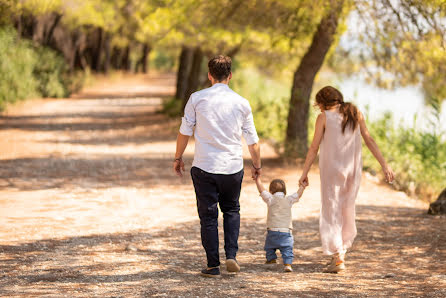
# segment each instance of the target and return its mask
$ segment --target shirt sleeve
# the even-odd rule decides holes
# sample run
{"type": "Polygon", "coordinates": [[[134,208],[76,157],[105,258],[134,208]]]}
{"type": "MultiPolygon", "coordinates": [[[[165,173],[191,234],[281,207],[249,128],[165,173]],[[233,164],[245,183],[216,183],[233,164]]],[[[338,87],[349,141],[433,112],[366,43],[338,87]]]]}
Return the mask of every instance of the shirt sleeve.
{"type": "Polygon", "coordinates": [[[297,192],[292,194],[288,196],[287,197],[288,201],[289,199],[290,204],[293,204],[299,202],[300,197],[299,196],[297,192]]]}
{"type": "Polygon", "coordinates": [[[182,121],[179,132],[184,135],[191,136],[193,135],[193,130],[195,126],[196,122],[196,117],[195,108],[192,102],[192,96],[191,96],[188,101],[185,107],[184,112],[184,117],[182,117],[182,121]]]}
{"type": "Polygon", "coordinates": [[[246,141],[247,145],[252,145],[258,142],[259,140],[255,127],[252,112],[250,106],[248,112],[249,113],[247,113],[242,125],[242,134],[246,141]]]}
{"type": "Polygon", "coordinates": [[[273,196],[271,193],[265,190],[261,192],[260,195],[263,200],[267,205],[268,206],[270,206],[273,202],[274,197],[273,196]]]}

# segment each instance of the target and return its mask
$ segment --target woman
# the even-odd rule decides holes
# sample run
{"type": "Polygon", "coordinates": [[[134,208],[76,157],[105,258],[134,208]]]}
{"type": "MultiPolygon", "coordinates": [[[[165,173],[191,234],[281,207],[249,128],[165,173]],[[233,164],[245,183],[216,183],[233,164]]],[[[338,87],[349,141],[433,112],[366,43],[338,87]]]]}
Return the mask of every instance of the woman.
{"type": "Polygon", "coordinates": [[[362,171],[361,140],[361,134],[365,143],[382,167],[386,179],[389,183],[393,182],[394,174],[384,159],[377,145],[369,133],[363,116],[353,104],[344,102],[341,92],[330,85],[321,89],[316,96],[316,104],[321,111],[316,121],[314,137],[310,148],[307,154],[302,175],[299,181],[299,186],[308,186],[308,179],[307,175],[320,147],[321,147],[319,159],[321,186],[321,196],[320,231],[322,246],[324,254],[331,255],[332,259],[324,272],[335,273],[345,269],[344,259],[347,249],[351,247],[357,232],[355,222],[355,200],[359,189],[362,171]]]}

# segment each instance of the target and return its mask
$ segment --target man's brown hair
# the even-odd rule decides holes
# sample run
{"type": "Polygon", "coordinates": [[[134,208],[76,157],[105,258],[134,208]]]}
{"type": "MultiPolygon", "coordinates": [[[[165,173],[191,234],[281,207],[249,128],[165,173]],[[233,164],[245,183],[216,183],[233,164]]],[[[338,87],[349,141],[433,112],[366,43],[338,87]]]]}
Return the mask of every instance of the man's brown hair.
{"type": "Polygon", "coordinates": [[[286,194],[286,186],[284,181],[280,179],[275,179],[271,181],[269,188],[270,193],[273,194],[277,192],[284,192],[282,193],[286,194]]]}
{"type": "Polygon", "coordinates": [[[218,81],[222,81],[229,77],[231,70],[232,61],[230,57],[221,55],[218,55],[210,60],[208,63],[209,72],[214,79],[218,81]]]}

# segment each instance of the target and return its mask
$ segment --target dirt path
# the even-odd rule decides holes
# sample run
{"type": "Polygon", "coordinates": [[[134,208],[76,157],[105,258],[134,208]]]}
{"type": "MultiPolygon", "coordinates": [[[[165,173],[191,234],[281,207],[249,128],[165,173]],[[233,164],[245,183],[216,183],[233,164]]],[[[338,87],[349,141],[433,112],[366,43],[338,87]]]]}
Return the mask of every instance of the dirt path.
{"type": "MultiPolygon", "coordinates": [[[[173,94],[175,79],[169,75],[152,75],[98,80],[95,86],[70,99],[30,101],[10,109],[0,119],[0,296],[108,296],[121,297],[144,296],[241,296],[314,296],[409,296],[446,297],[446,218],[426,216],[427,205],[364,176],[357,207],[358,236],[352,251],[348,256],[347,272],[337,275],[320,273],[326,260],[321,254],[318,230],[319,180],[316,170],[310,174],[310,185],[300,203],[293,208],[295,247],[294,273],[282,274],[281,267],[265,268],[263,247],[266,209],[250,179],[245,179],[241,196],[242,220],[238,260],[242,265],[242,272],[236,276],[224,275],[221,280],[202,279],[197,273],[205,263],[204,251],[201,246],[194,194],[190,176],[178,180],[170,171],[179,120],[170,120],[158,113],[162,97],[173,94]]],[[[263,146],[265,181],[276,176],[285,179],[290,190],[297,184],[299,169],[282,165],[276,160],[273,151],[263,146]]],[[[189,169],[193,151],[193,142],[185,154],[189,169]]]]}

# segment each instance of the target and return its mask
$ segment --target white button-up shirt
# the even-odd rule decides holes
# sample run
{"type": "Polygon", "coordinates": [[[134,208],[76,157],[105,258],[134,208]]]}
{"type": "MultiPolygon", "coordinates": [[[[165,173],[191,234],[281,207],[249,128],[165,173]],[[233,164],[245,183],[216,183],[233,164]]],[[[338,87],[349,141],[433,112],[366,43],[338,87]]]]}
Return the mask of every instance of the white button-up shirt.
{"type": "Polygon", "coordinates": [[[216,83],[212,87],[193,93],[190,97],[185,107],[184,115],[180,129],[181,134],[190,136],[195,135],[195,149],[194,160],[192,165],[206,172],[217,174],[235,174],[243,169],[242,147],[241,136],[245,138],[247,144],[250,145],[257,143],[259,139],[254,124],[253,117],[250,105],[248,101],[229,88],[228,84],[216,83]]]}

